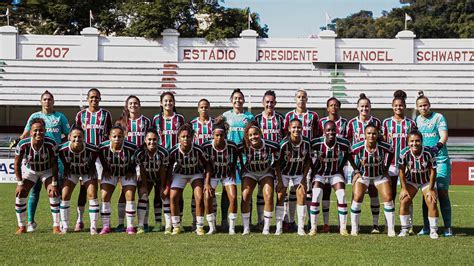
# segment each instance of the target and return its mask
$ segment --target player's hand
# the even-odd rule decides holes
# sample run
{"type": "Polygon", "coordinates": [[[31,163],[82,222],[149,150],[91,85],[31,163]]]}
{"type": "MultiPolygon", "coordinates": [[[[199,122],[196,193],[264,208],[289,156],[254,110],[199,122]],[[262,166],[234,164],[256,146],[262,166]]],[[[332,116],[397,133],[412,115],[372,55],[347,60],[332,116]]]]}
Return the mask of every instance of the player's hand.
{"type": "Polygon", "coordinates": [[[17,146],[20,140],[20,138],[17,138],[13,140],[9,143],[9,149],[11,149],[17,146]]]}
{"type": "Polygon", "coordinates": [[[162,200],[164,200],[168,198],[169,196],[170,189],[171,188],[167,187],[163,189],[162,188],[161,195],[162,200]]]}
{"type": "Polygon", "coordinates": [[[211,185],[206,183],[204,186],[204,193],[206,193],[207,197],[211,198],[215,197],[215,193],[214,190],[211,185]]]}
{"type": "Polygon", "coordinates": [[[407,190],[403,188],[402,188],[400,192],[399,199],[400,201],[404,200],[404,198],[408,197],[410,200],[411,198],[407,190]]]}
{"type": "Polygon", "coordinates": [[[436,205],[437,201],[437,197],[436,193],[433,189],[429,189],[426,195],[426,200],[431,203],[435,203],[436,205]]]}
{"type": "Polygon", "coordinates": [[[357,179],[361,178],[361,174],[360,173],[356,173],[353,175],[352,182],[353,187],[355,183],[356,183],[357,179]]]}
{"type": "Polygon", "coordinates": [[[280,179],[277,183],[276,190],[276,192],[280,193],[283,192],[284,188],[283,183],[280,179]]]}
{"type": "Polygon", "coordinates": [[[58,195],[59,195],[57,186],[49,185],[47,191],[48,189],[48,195],[51,197],[58,197],[58,195]]]}
{"type": "Polygon", "coordinates": [[[142,180],[142,179],[141,175],[137,175],[137,182],[141,182],[142,180]]]}
{"type": "Polygon", "coordinates": [[[16,197],[20,197],[20,195],[26,193],[26,189],[25,189],[24,185],[19,186],[18,184],[16,187],[15,193],[16,197]]]}

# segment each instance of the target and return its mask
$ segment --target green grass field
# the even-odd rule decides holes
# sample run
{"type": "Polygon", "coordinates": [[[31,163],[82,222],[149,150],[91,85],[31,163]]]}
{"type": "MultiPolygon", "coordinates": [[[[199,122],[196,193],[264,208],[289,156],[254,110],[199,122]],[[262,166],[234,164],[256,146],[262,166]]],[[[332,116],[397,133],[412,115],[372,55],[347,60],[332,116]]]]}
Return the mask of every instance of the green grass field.
{"type": "MultiPolygon", "coordinates": [[[[15,235],[16,221],[14,206],[14,184],[0,185],[0,246],[0,264],[131,264],[194,264],[198,263],[213,264],[223,263],[240,264],[413,264],[474,264],[474,187],[451,187],[451,201],[453,205],[453,221],[455,237],[432,240],[428,237],[388,238],[386,234],[376,235],[368,234],[371,217],[367,196],[362,209],[362,234],[357,237],[342,237],[338,233],[320,234],[314,237],[300,237],[295,234],[289,234],[264,236],[257,232],[247,236],[236,235],[232,236],[222,233],[210,236],[198,236],[190,232],[189,188],[187,191],[185,225],[188,232],[177,236],[164,235],[163,233],[150,233],[130,236],[123,233],[115,233],[105,236],[90,236],[88,232],[57,235],[51,234],[51,217],[45,191],[43,189],[37,215],[38,231],[20,236],[15,235]]],[[[421,226],[420,194],[415,200],[415,219],[416,231],[421,226]]],[[[337,212],[334,192],[331,204],[331,224],[336,224],[337,212]]],[[[113,224],[116,224],[116,207],[113,211],[113,224]]],[[[76,217],[75,212],[70,219],[75,222],[76,217]]],[[[88,215],[87,211],[85,216],[87,228],[88,215]]],[[[440,234],[443,230],[441,219],[440,234]]],[[[384,222],[382,212],[380,221],[384,222]]],[[[115,207],[117,198],[112,202],[115,207]]],[[[399,222],[397,214],[396,220],[397,226],[399,222]]],[[[74,204],[71,209],[75,210],[74,204]]]]}

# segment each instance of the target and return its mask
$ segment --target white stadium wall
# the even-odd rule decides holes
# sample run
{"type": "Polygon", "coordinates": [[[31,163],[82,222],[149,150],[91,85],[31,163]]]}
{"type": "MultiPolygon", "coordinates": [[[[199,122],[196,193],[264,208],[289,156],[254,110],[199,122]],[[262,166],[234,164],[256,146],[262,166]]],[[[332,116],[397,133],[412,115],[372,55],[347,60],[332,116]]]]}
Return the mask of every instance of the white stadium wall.
{"type": "Polygon", "coordinates": [[[355,104],[360,93],[364,92],[371,100],[376,113],[382,118],[390,115],[390,104],[395,90],[402,89],[408,93],[407,105],[413,109],[418,90],[423,90],[430,99],[434,110],[439,110],[447,115],[451,128],[474,129],[474,39],[419,39],[410,31],[402,31],[393,39],[338,39],[333,31],[324,31],[316,38],[280,39],[276,38],[260,39],[254,30],[245,30],[240,37],[211,43],[201,38],[179,38],[179,33],[174,30],[165,30],[161,39],[153,40],[141,38],[100,36],[96,28],[85,28],[80,36],[19,35],[13,26],[0,27],[0,126],[22,126],[30,112],[39,109],[39,97],[46,88],[55,95],[56,105],[71,119],[80,106],[85,105],[85,94],[92,87],[99,88],[103,95],[103,105],[115,111],[118,116],[126,96],[133,94],[139,96],[148,114],[158,112],[160,93],[164,90],[175,90],[178,107],[182,107],[184,113],[193,114],[198,98],[209,98],[214,109],[221,110],[229,108],[229,97],[233,89],[241,88],[247,96],[247,107],[261,108],[260,98],[267,89],[275,90],[278,97],[278,107],[285,110],[294,106],[294,91],[299,88],[307,89],[310,98],[309,106],[322,114],[327,98],[334,96],[341,100],[347,116],[355,116],[355,104]]]}

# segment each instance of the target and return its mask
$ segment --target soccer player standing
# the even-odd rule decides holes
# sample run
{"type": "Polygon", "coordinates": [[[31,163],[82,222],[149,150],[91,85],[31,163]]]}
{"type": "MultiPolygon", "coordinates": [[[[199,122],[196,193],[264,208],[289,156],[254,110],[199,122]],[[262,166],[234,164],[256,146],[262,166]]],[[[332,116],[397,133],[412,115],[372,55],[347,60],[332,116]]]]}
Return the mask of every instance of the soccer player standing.
{"type": "MultiPolygon", "coordinates": [[[[255,120],[261,128],[263,134],[263,138],[274,142],[279,143],[285,137],[283,132],[284,122],[284,116],[274,110],[277,102],[275,92],[271,90],[265,92],[262,100],[262,104],[264,109],[260,114],[255,115],[255,120]]],[[[257,202],[258,225],[263,228],[263,213],[264,203],[262,191],[262,187],[258,185],[257,202]]],[[[287,208],[287,200],[285,200],[284,205],[285,211],[287,208]]],[[[296,201],[295,194],[291,197],[296,201]]]]}
{"type": "MultiPolygon", "coordinates": [[[[347,138],[347,128],[348,120],[342,117],[339,113],[341,107],[341,103],[336,97],[332,97],[327,100],[327,108],[326,108],[328,116],[324,117],[319,120],[318,130],[317,136],[320,137],[324,135],[324,125],[329,121],[335,122],[336,126],[336,137],[341,138],[347,138]]],[[[322,230],[323,233],[328,233],[330,228],[329,225],[330,198],[332,188],[330,183],[326,183],[323,188],[322,205],[323,220],[324,222],[322,230]]],[[[344,175],[346,174],[344,171],[344,175]]]]}
{"type": "MultiPolygon", "coordinates": [[[[365,127],[369,124],[376,126],[379,130],[381,127],[381,121],[377,118],[371,115],[371,104],[370,99],[366,97],[365,93],[361,93],[357,102],[357,109],[359,114],[348,122],[347,134],[347,138],[350,142],[352,146],[353,145],[361,141],[365,140],[365,127]]],[[[379,222],[380,203],[377,188],[373,184],[369,184],[368,190],[370,198],[370,203],[373,220],[373,228],[371,232],[375,234],[380,233],[379,222]]]]}
{"type": "MultiPolygon", "coordinates": [[[[451,205],[448,192],[449,188],[451,173],[451,164],[447,149],[448,133],[448,127],[446,119],[442,114],[430,111],[430,100],[424,95],[423,91],[420,91],[416,103],[417,109],[420,114],[416,117],[416,122],[418,129],[423,135],[423,146],[431,147],[436,157],[437,168],[436,177],[437,190],[440,204],[440,208],[443,219],[445,229],[444,236],[448,237],[453,235],[451,224],[451,205]]],[[[428,234],[429,222],[427,218],[427,211],[426,204],[423,204],[424,229],[419,234],[428,234]]]]}
{"type": "MultiPolygon", "coordinates": [[[[178,131],[181,126],[185,124],[184,116],[176,112],[176,102],[173,92],[167,91],[160,94],[160,104],[161,112],[155,115],[152,123],[155,127],[160,137],[159,144],[169,151],[178,143],[178,131]]],[[[162,205],[165,219],[165,234],[170,234],[172,231],[171,215],[169,198],[161,199],[160,190],[155,187],[155,192],[154,203],[155,215],[161,215],[161,207],[162,205]]],[[[169,175],[167,178],[171,178],[169,175]]],[[[166,192],[165,194],[169,196],[166,192]]],[[[183,207],[181,207],[182,212],[183,207]]]]}
{"type": "MultiPolygon", "coordinates": [[[[112,118],[109,111],[100,107],[101,95],[100,90],[93,88],[88,91],[87,96],[88,107],[78,112],[76,116],[75,122],[77,126],[81,127],[84,131],[85,142],[98,147],[101,143],[106,140],[110,129],[112,126],[112,118]]],[[[77,207],[78,217],[75,228],[75,231],[81,231],[84,227],[83,220],[83,216],[85,208],[87,191],[83,185],[81,184],[77,207]]],[[[98,177],[100,177],[102,173],[102,165],[99,160],[96,160],[96,169],[98,177]]]]}
{"type": "MultiPolygon", "coordinates": [[[[52,93],[46,90],[41,96],[40,98],[42,110],[31,115],[28,120],[23,133],[20,137],[20,139],[24,139],[30,135],[31,125],[31,121],[36,118],[41,118],[45,123],[46,137],[53,139],[56,143],[56,145],[61,145],[63,136],[67,136],[69,133],[69,123],[66,117],[63,113],[54,110],[54,97],[52,93]]],[[[27,232],[33,232],[36,228],[35,216],[37,205],[38,205],[41,188],[41,182],[36,182],[35,186],[31,190],[28,200],[28,223],[27,232]]],[[[58,187],[61,187],[64,170],[62,162],[58,158],[57,162],[58,170],[58,187]]]]}

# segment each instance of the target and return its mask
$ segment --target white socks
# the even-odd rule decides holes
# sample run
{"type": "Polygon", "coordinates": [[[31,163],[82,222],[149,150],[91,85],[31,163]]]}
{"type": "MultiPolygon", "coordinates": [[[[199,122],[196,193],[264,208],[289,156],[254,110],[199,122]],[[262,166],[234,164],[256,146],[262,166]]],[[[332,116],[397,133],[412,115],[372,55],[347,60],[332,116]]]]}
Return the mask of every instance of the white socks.
{"type": "Polygon", "coordinates": [[[18,225],[19,227],[24,226],[26,226],[26,213],[27,207],[26,202],[27,204],[27,198],[22,198],[16,197],[15,200],[15,207],[18,225]]]}

